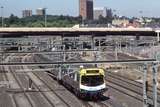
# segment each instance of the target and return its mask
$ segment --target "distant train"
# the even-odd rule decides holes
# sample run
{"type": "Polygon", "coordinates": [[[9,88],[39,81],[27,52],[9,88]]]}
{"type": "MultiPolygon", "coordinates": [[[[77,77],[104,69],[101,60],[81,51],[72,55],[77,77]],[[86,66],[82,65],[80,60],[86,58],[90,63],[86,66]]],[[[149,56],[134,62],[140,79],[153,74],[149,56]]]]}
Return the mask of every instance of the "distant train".
{"type": "Polygon", "coordinates": [[[84,69],[86,68],[82,68],[77,72],[72,74],[66,75],[63,76],[60,81],[61,81],[62,84],[74,92],[78,97],[83,98],[87,98],[85,97],[90,98],[88,97],[93,98],[91,97],[97,98],[103,94],[107,89],[106,90],[105,79],[105,73],[103,69],[97,68],[90,68],[84,69]]]}

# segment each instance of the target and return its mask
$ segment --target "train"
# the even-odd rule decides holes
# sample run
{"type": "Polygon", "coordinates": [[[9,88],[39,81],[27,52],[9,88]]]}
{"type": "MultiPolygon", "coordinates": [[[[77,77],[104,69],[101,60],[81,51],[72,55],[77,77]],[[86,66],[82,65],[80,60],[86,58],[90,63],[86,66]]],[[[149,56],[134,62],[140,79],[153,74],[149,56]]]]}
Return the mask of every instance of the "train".
{"type": "MultiPolygon", "coordinates": [[[[105,82],[105,70],[102,68],[97,67],[92,65],[78,66],[80,65],[73,65],[73,70],[70,64],[70,67],[65,65],[54,65],[52,70],[45,71],[55,79],[61,84],[63,85],[74,93],[75,93],[76,96],[80,98],[93,98],[95,99],[101,97],[106,90],[107,92],[107,88],[105,82]],[[74,68],[79,68],[75,70],[74,68]]],[[[43,66],[38,66],[41,68],[43,68],[43,66]]]]}
{"type": "Polygon", "coordinates": [[[103,95],[103,93],[107,90],[105,82],[105,73],[104,69],[100,68],[82,68],[76,72],[67,74],[63,72],[62,74],[62,78],[59,80],[61,84],[62,84],[74,93],[75,93],[76,96],[80,98],[92,98],[96,99],[103,95]]]}

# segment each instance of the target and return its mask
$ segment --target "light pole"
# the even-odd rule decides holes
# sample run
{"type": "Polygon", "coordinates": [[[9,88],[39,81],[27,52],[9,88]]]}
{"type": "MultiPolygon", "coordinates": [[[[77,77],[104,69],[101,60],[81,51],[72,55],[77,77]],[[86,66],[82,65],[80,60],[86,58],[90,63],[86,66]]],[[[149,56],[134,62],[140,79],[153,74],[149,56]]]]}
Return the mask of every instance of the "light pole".
{"type": "Polygon", "coordinates": [[[144,25],[144,20],[143,15],[143,11],[139,11],[140,17],[141,25],[144,25]]]}
{"type": "Polygon", "coordinates": [[[3,8],[5,7],[1,6],[1,27],[3,27],[3,22],[4,24],[3,19],[3,8]]]}
{"type": "Polygon", "coordinates": [[[44,8],[45,12],[45,27],[47,27],[47,13],[46,15],[47,11],[46,13],[47,8],[44,8]]]}
{"type": "Polygon", "coordinates": [[[143,16],[143,11],[139,11],[140,17],[141,19],[143,16]]]}

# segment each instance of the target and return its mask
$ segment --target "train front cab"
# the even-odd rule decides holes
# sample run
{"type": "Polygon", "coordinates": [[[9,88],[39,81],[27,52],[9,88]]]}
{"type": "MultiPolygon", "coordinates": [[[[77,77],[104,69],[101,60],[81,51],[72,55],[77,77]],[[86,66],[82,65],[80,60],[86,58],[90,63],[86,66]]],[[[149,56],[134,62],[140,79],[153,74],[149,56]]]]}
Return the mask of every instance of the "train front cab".
{"type": "Polygon", "coordinates": [[[102,95],[107,89],[106,88],[105,81],[104,77],[105,79],[105,74],[103,69],[93,68],[91,69],[81,69],[80,73],[79,77],[80,75],[80,93],[81,97],[88,97],[86,96],[93,97],[97,97],[102,95]]]}

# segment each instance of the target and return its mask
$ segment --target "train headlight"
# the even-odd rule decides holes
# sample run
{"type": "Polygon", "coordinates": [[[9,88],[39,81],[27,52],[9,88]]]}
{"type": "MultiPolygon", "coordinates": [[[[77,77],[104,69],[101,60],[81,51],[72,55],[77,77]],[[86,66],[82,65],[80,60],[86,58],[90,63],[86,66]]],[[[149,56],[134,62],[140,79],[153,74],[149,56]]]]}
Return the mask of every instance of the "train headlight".
{"type": "Polygon", "coordinates": [[[80,65],[80,69],[83,69],[85,67],[82,65],[80,65]]]}

